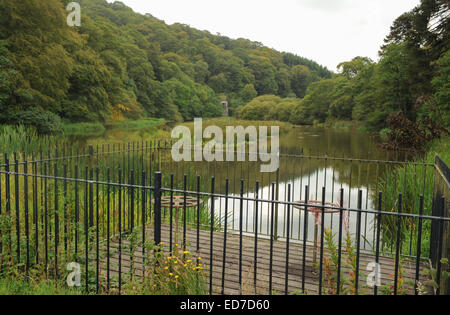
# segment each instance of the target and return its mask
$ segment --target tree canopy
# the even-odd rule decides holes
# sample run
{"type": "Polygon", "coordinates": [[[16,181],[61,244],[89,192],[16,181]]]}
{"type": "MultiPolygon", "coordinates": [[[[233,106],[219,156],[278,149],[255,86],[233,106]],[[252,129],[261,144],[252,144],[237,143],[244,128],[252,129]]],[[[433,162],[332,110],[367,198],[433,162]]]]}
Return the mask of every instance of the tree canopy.
{"type": "Polygon", "coordinates": [[[175,121],[192,119],[197,116],[208,117],[221,115],[220,98],[224,95],[228,101],[232,112],[258,95],[273,94],[281,96],[302,95],[310,83],[333,75],[326,68],[308,59],[270,49],[259,43],[244,39],[235,40],[195,29],[183,24],[168,25],[150,14],[140,15],[120,2],[109,3],[104,0],[80,0],[82,17],[80,27],[69,27],[65,21],[69,12],[65,10],[68,0],[2,0],[0,7],[0,122],[10,121],[14,114],[28,111],[45,113],[50,112],[68,121],[106,121],[149,116],[160,117],[175,121]]]}
{"type": "MultiPolygon", "coordinates": [[[[301,100],[292,105],[291,112],[285,120],[298,124],[311,124],[316,121],[321,123],[334,120],[354,120],[362,122],[371,130],[379,130],[387,127],[387,116],[400,114],[414,122],[430,117],[439,126],[446,127],[450,126],[450,55],[449,51],[450,41],[450,8],[447,0],[422,0],[420,5],[399,17],[392,25],[391,30],[379,52],[380,60],[375,62],[368,58],[359,56],[349,61],[340,63],[338,67],[340,73],[320,79],[314,76],[321,71],[311,72],[312,68],[295,65],[291,71],[291,83],[292,91],[301,100]]],[[[241,113],[244,118],[253,119],[252,112],[258,117],[263,115],[268,119],[276,118],[267,114],[266,109],[277,107],[281,99],[271,99],[261,102],[255,99],[242,109],[241,113]]],[[[285,55],[288,64],[293,65],[291,58],[285,55]]]]}

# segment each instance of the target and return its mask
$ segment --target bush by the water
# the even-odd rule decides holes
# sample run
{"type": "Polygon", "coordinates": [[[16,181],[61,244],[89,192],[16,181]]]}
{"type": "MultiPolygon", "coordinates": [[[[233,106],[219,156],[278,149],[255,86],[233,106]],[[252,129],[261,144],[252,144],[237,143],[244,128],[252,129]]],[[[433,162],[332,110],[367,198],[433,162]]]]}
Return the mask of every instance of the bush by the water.
{"type": "Polygon", "coordinates": [[[22,125],[27,126],[34,126],[39,134],[56,134],[62,132],[62,125],[61,118],[57,115],[51,112],[47,111],[41,111],[35,108],[25,111],[17,112],[2,118],[3,122],[10,124],[22,125]]]}
{"type": "Polygon", "coordinates": [[[440,139],[442,135],[447,135],[450,133],[446,129],[440,126],[436,125],[432,119],[426,118],[417,122],[412,121],[402,114],[392,114],[387,119],[387,123],[389,127],[389,131],[385,133],[386,141],[383,145],[384,148],[390,150],[409,149],[421,152],[425,151],[427,143],[436,139],[440,139]]]}

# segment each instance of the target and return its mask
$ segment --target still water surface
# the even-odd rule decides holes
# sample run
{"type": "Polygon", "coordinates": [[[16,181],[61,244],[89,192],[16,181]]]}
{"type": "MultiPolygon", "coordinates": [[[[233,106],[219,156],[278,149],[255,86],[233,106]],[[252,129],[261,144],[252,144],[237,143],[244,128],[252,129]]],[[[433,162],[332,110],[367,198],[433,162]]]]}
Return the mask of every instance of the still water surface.
{"type": "MultiPolygon", "coordinates": [[[[166,159],[158,166],[164,174],[174,174],[176,183],[182,183],[184,173],[188,178],[188,190],[196,191],[195,178],[200,175],[203,191],[209,191],[211,176],[215,177],[215,193],[225,194],[225,180],[229,179],[229,196],[239,197],[241,181],[243,179],[243,196],[247,198],[256,198],[256,182],[259,182],[258,197],[269,201],[274,196],[270,184],[277,183],[278,188],[275,193],[275,198],[281,201],[287,201],[290,187],[290,201],[304,201],[306,185],[309,189],[309,200],[322,201],[322,192],[325,187],[325,202],[339,205],[340,189],[344,190],[343,203],[345,207],[357,209],[358,191],[362,191],[361,209],[376,209],[375,199],[380,179],[393,168],[382,163],[362,161],[357,159],[372,160],[405,160],[405,156],[388,153],[379,147],[379,139],[365,132],[354,130],[343,130],[309,127],[294,127],[280,135],[280,167],[277,173],[260,173],[260,162],[190,162],[176,163],[171,161],[169,149],[166,159]]],[[[303,240],[305,225],[305,209],[290,208],[289,214],[287,206],[280,205],[275,207],[277,215],[274,221],[275,234],[282,238],[289,236],[294,240],[303,240]],[[287,215],[291,226],[287,226],[287,215]]],[[[271,203],[261,202],[256,206],[256,202],[245,200],[242,205],[242,228],[245,233],[253,234],[257,225],[259,235],[271,235],[271,203]],[[255,225],[256,215],[259,221],[255,225]]],[[[216,216],[233,232],[238,232],[240,228],[240,214],[241,204],[238,199],[229,199],[227,217],[225,213],[225,198],[218,198],[214,200],[216,216]]],[[[103,138],[110,142],[143,141],[147,141],[149,135],[155,132],[154,128],[131,133],[110,131],[103,138]]],[[[361,217],[362,248],[370,249],[374,236],[374,215],[363,213],[361,217]]],[[[308,211],[307,240],[311,243],[314,239],[315,227],[320,223],[321,218],[308,211]]],[[[357,212],[346,213],[344,226],[352,234],[356,233],[357,212]]],[[[339,228],[339,214],[325,214],[325,227],[336,232],[339,228]]],[[[95,139],[85,139],[81,141],[98,141],[95,139]]],[[[168,185],[167,178],[163,184],[168,185]]],[[[159,128],[171,128],[167,126],[159,128]]]]}

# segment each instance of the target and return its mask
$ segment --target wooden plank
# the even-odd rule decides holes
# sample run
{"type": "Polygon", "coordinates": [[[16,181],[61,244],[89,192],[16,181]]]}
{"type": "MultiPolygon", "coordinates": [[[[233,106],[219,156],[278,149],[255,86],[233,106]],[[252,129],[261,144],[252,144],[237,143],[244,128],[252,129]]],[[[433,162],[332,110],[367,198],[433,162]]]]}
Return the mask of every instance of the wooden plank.
{"type": "MultiPolygon", "coordinates": [[[[268,294],[269,280],[269,273],[270,241],[266,239],[258,239],[258,263],[256,289],[253,282],[254,268],[254,238],[244,235],[242,245],[242,294],[268,294]]],[[[227,238],[227,253],[225,271],[225,294],[239,294],[239,235],[229,234],[227,238]]],[[[286,274],[286,259],[285,254],[286,242],[276,240],[273,245],[273,257],[272,276],[273,290],[284,294],[286,274]]],[[[294,242],[290,247],[290,252],[288,273],[289,277],[288,288],[289,293],[301,290],[302,276],[302,261],[303,245],[294,242]]],[[[200,253],[195,253],[197,238],[195,229],[188,228],[186,232],[187,238],[187,249],[193,254],[201,256],[206,271],[207,279],[209,284],[209,270],[210,254],[209,250],[210,238],[210,231],[200,230],[200,253]]],[[[219,294],[221,290],[223,263],[223,246],[224,234],[220,232],[214,232],[213,267],[213,275],[212,280],[214,294],[219,294]]],[[[317,294],[319,278],[313,267],[313,246],[307,246],[307,251],[305,272],[305,288],[309,294],[317,294]]],[[[393,281],[393,276],[395,263],[393,258],[384,257],[380,259],[381,271],[381,280],[383,284],[393,281]]],[[[122,272],[125,276],[130,273],[131,255],[129,248],[129,243],[124,236],[122,242],[122,272]]],[[[133,255],[134,262],[133,267],[133,274],[138,277],[143,275],[142,255],[142,248],[138,246],[133,255]]],[[[111,243],[111,262],[110,269],[113,275],[118,273],[118,241],[114,239],[111,243]]],[[[408,260],[404,260],[405,282],[413,280],[415,276],[415,262],[408,260]]],[[[374,261],[375,257],[369,254],[361,254],[360,268],[363,272],[368,263],[374,261]]],[[[168,225],[162,225],[162,241],[168,244],[170,231],[168,225]]],[[[372,289],[364,288],[365,276],[360,276],[361,292],[371,293],[372,289]]],[[[106,257],[101,260],[102,273],[106,273],[106,257]]],[[[351,270],[344,265],[344,254],[342,272],[344,277],[351,270]]],[[[99,249],[104,257],[106,252],[106,243],[99,249]]],[[[151,240],[152,229],[148,228],[146,232],[151,240]]],[[[324,290],[327,283],[324,276],[324,290]]],[[[319,252],[317,252],[317,261],[319,261],[319,252]]],[[[420,265],[421,271],[425,268],[420,265]]]]}

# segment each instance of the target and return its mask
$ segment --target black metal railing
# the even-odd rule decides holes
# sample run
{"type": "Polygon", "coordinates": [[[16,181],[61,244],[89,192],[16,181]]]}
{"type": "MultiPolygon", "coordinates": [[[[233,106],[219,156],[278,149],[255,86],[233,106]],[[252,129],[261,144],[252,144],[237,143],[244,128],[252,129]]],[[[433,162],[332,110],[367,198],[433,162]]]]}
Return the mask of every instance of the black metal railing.
{"type": "Polygon", "coordinates": [[[258,177],[253,171],[257,164],[231,164],[197,167],[185,163],[177,164],[170,161],[170,145],[158,143],[107,145],[61,156],[57,154],[36,154],[40,159],[27,161],[27,156],[19,154],[5,154],[0,169],[0,231],[1,275],[6,276],[14,269],[26,275],[41,273],[52,279],[65,279],[67,272],[65,266],[72,261],[83,265],[84,291],[102,293],[121,292],[123,285],[135,277],[145,278],[148,274],[148,255],[155,255],[155,249],[149,249],[147,243],[166,244],[168,252],[172,253],[177,243],[197,257],[204,256],[205,278],[210,294],[419,294],[425,291],[436,294],[448,293],[444,258],[448,258],[448,187],[439,184],[443,162],[439,160],[436,164],[373,160],[369,158],[350,159],[335,157],[298,154],[280,155],[280,169],[276,174],[258,177]]]}

